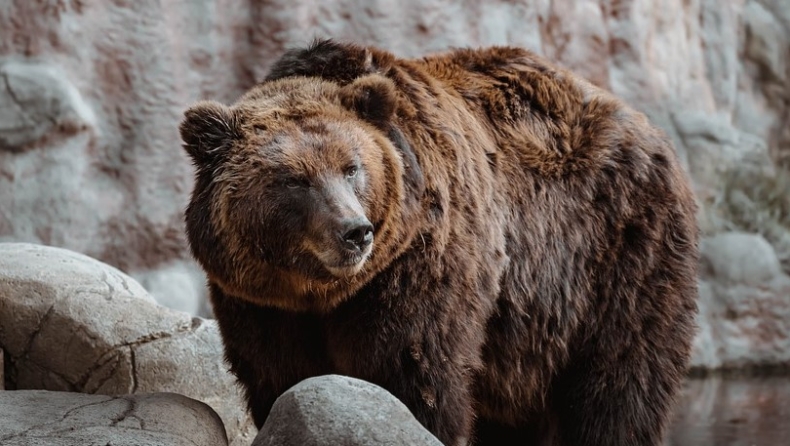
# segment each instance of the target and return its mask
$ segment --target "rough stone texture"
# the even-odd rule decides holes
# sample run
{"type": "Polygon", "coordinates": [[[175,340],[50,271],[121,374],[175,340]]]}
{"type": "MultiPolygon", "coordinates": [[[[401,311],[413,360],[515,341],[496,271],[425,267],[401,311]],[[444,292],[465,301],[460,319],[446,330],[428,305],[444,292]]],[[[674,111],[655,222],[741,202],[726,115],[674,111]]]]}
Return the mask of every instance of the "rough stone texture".
{"type": "Polygon", "coordinates": [[[703,259],[702,277],[700,282],[699,317],[700,331],[694,346],[693,367],[702,370],[717,369],[790,368],[790,277],[782,271],[775,253],[766,240],[758,235],[729,231],[704,240],[701,247],[703,259]]]}
{"type": "Polygon", "coordinates": [[[209,404],[222,418],[232,444],[248,444],[254,430],[234,378],[223,361],[221,341],[216,323],[157,305],[139,284],[116,269],[84,256],[64,249],[19,243],[0,243],[0,345],[6,352],[6,381],[11,389],[43,389],[102,394],[131,394],[149,392],[176,392],[209,404]]]}
{"type": "MultiPolygon", "coordinates": [[[[541,52],[616,93],[647,114],[671,135],[691,172],[704,210],[718,197],[724,172],[735,168],[772,174],[774,160],[790,163],[790,21],[790,3],[786,0],[564,0],[453,2],[446,0],[403,0],[396,2],[276,0],[115,1],[87,0],[29,1],[0,1],[0,241],[24,241],[63,247],[95,257],[141,279],[161,302],[198,314],[208,314],[203,305],[204,281],[187,254],[181,215],[189,193],[191,168],[180,146],[176,127],[184,108],[201,97],[230,102],[263,76],[272,60],[288,46],[305,43],[314,36],[327,36],[379,44],[405,56],[465,45],[516,44],[541,52]]],[[[714,234],[727,227],[716,219],[701,218],[705,232],[714,234]]]]}
{"type": "Polygon", "coordinates": [[[355,446],[400,445],[424,445],[441,446],[440,442],[423,427],[397,398],[379,386],[357,379],[336,375],[327,375],[307,379],[292,387],[277,399],[268,418],[253,442],[253,446],[312,446],[335,445],[355,446]]]}
{"type": "Polygon", "coordinates": [[[11,59],[0,62],[0,126],[0,150],[16,152],[33,148],[37,145],[49,142],[40,140],[46,136],[55,138],[85,130],[90,126],[95,125],[95,118],[90,107],[84,102],[74,87],[64,79],[65,73],[56,66],[33,62],[22,62],[11,59]]]}
{"type": "Polygon", "coordinates": [[[221,420],[209,406],[181,395],[169,393],[158,393],[120,396],[115,397],[66,392],[56,392],[41,390],[0,391],[0,444],[7,446],[47,445],[54,446],[67,446],[81,444],[124,446],[219,446],[228,444],[221,420]]]}
{"type": "Polygon", "coordinates": [[[212,316],[208,295],[208,291],[205,285],[205,274],[196,263],[176,260],[163,265],[157,269],[131,274],[132,278],[139,282],[154,298],[157,302],[167,307],[181,310],[193,315],[207,318],[212,316]]]}

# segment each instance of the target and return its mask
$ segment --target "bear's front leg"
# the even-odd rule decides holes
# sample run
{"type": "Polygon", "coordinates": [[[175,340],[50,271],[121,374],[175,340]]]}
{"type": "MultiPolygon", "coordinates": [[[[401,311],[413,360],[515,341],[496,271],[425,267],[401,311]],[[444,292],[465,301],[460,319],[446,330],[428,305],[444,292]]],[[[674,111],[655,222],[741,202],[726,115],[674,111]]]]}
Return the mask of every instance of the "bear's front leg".
{"type": "Polygon", "coordinates": [[[409,290],[404,290],[396,296],[359,295],[337,308],[328,318],[327,328],[329,357],[339,373],[368,381],[383,387],[405,404],[419,422],[431,432],[444,444],[451,446],[466,445],[469,440],[474,417],[471,390],[473,375],[481,366],[480,351],[484,336],[484,326],[477,318],[484,318],[482,309],[459,302],[449,304],[447,296],[439,297],[442,291],[437,288],[432,292],[412,295],[413,300],[408,300],[409,290]]]}
{"type": "Polygon", "coordinates": [[[222,335],[226,358],[232,372],[243,386],[249,411],[258,430],[263,425],[276,399],[290,387],[307,378],[331,373],[326,357],[324,333],[318,318],[311,314],[291,312],[258,306],[224,294],[215,284],[210,287],[213,309],[222,335]]]}

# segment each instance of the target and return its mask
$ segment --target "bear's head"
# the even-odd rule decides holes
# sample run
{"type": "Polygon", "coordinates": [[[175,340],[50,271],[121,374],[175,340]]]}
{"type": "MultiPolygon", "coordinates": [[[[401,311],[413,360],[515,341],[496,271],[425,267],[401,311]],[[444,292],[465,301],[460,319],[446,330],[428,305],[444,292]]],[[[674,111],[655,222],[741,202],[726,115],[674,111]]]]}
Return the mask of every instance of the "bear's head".
{"type": "Polygon", "coordinates": [[[411,176],[420,174],[404,165],[404,138],[393,138],[397,94],[391,80],[375,74],[362,77],[344,86],[315,78],[297,77],[262,83],[230,106],[207,100],[188,109],[180,126],[184,147],[196,167],[195,187],[186,214],[187,235],[193,253],[212,281],[227,294],[260,304],[295,310],[319,310],[332,308],[363,285],[387,264],[411,235],[403,228],[409,202],[415,201],[404,181],[405,166],[411,176]]]}

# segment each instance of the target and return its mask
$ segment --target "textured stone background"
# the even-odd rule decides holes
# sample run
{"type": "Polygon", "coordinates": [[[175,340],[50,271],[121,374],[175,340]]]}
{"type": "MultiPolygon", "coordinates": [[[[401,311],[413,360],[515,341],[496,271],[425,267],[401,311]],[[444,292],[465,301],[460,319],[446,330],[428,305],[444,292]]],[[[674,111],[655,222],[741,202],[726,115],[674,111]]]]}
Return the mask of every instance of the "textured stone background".
{"type": "Polygon", "coordinates": [[[181,216],[191,185],[192,169],[180,147],[177,126],[183,108],[202,97],[231,102],[265,73],[269,65],[286,47],[305,43],[319,35],[381,45],[405,57],[454,46],[500,44],[522,45],[549,56],[621,96],[648,115],[671,135],[692,175],[703,207],[700,217],[707,235],[705,253],[716,253],[703,278],[701,328],[695,364],[710,367],[787,363],[790,357],[790,317],[787,274],[790,269],[790,183],[774,176],[777,165],[790,160],[790,3],[786,0],[552,0],[517,1],[381,0],[167,0],[8,0],[0,2],[0,241],[31,242],[67,248],[104,261],[135,277],[163,304],[197,314],[208,314],[202,300],[204,278],[188,257],[181,216]],[[771,272],[740,273],[744,259],[734,247],[754,247],[771,272]],[[746,179],[731,180],[733,170],[746,179]]]}

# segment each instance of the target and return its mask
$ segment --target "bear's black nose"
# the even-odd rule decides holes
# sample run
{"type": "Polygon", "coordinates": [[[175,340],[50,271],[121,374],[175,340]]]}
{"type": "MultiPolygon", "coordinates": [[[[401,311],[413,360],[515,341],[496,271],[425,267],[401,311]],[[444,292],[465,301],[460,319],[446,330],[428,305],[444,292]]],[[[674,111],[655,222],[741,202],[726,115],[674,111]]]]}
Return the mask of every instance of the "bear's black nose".
{"type": "Polygon", "coordinates": [[[373,225],[364,217],[358,217],[347,221],[344,223],[341,237],[347,248],[354,250],[363,250],[369,246],[373,238],[373,225]]]}

